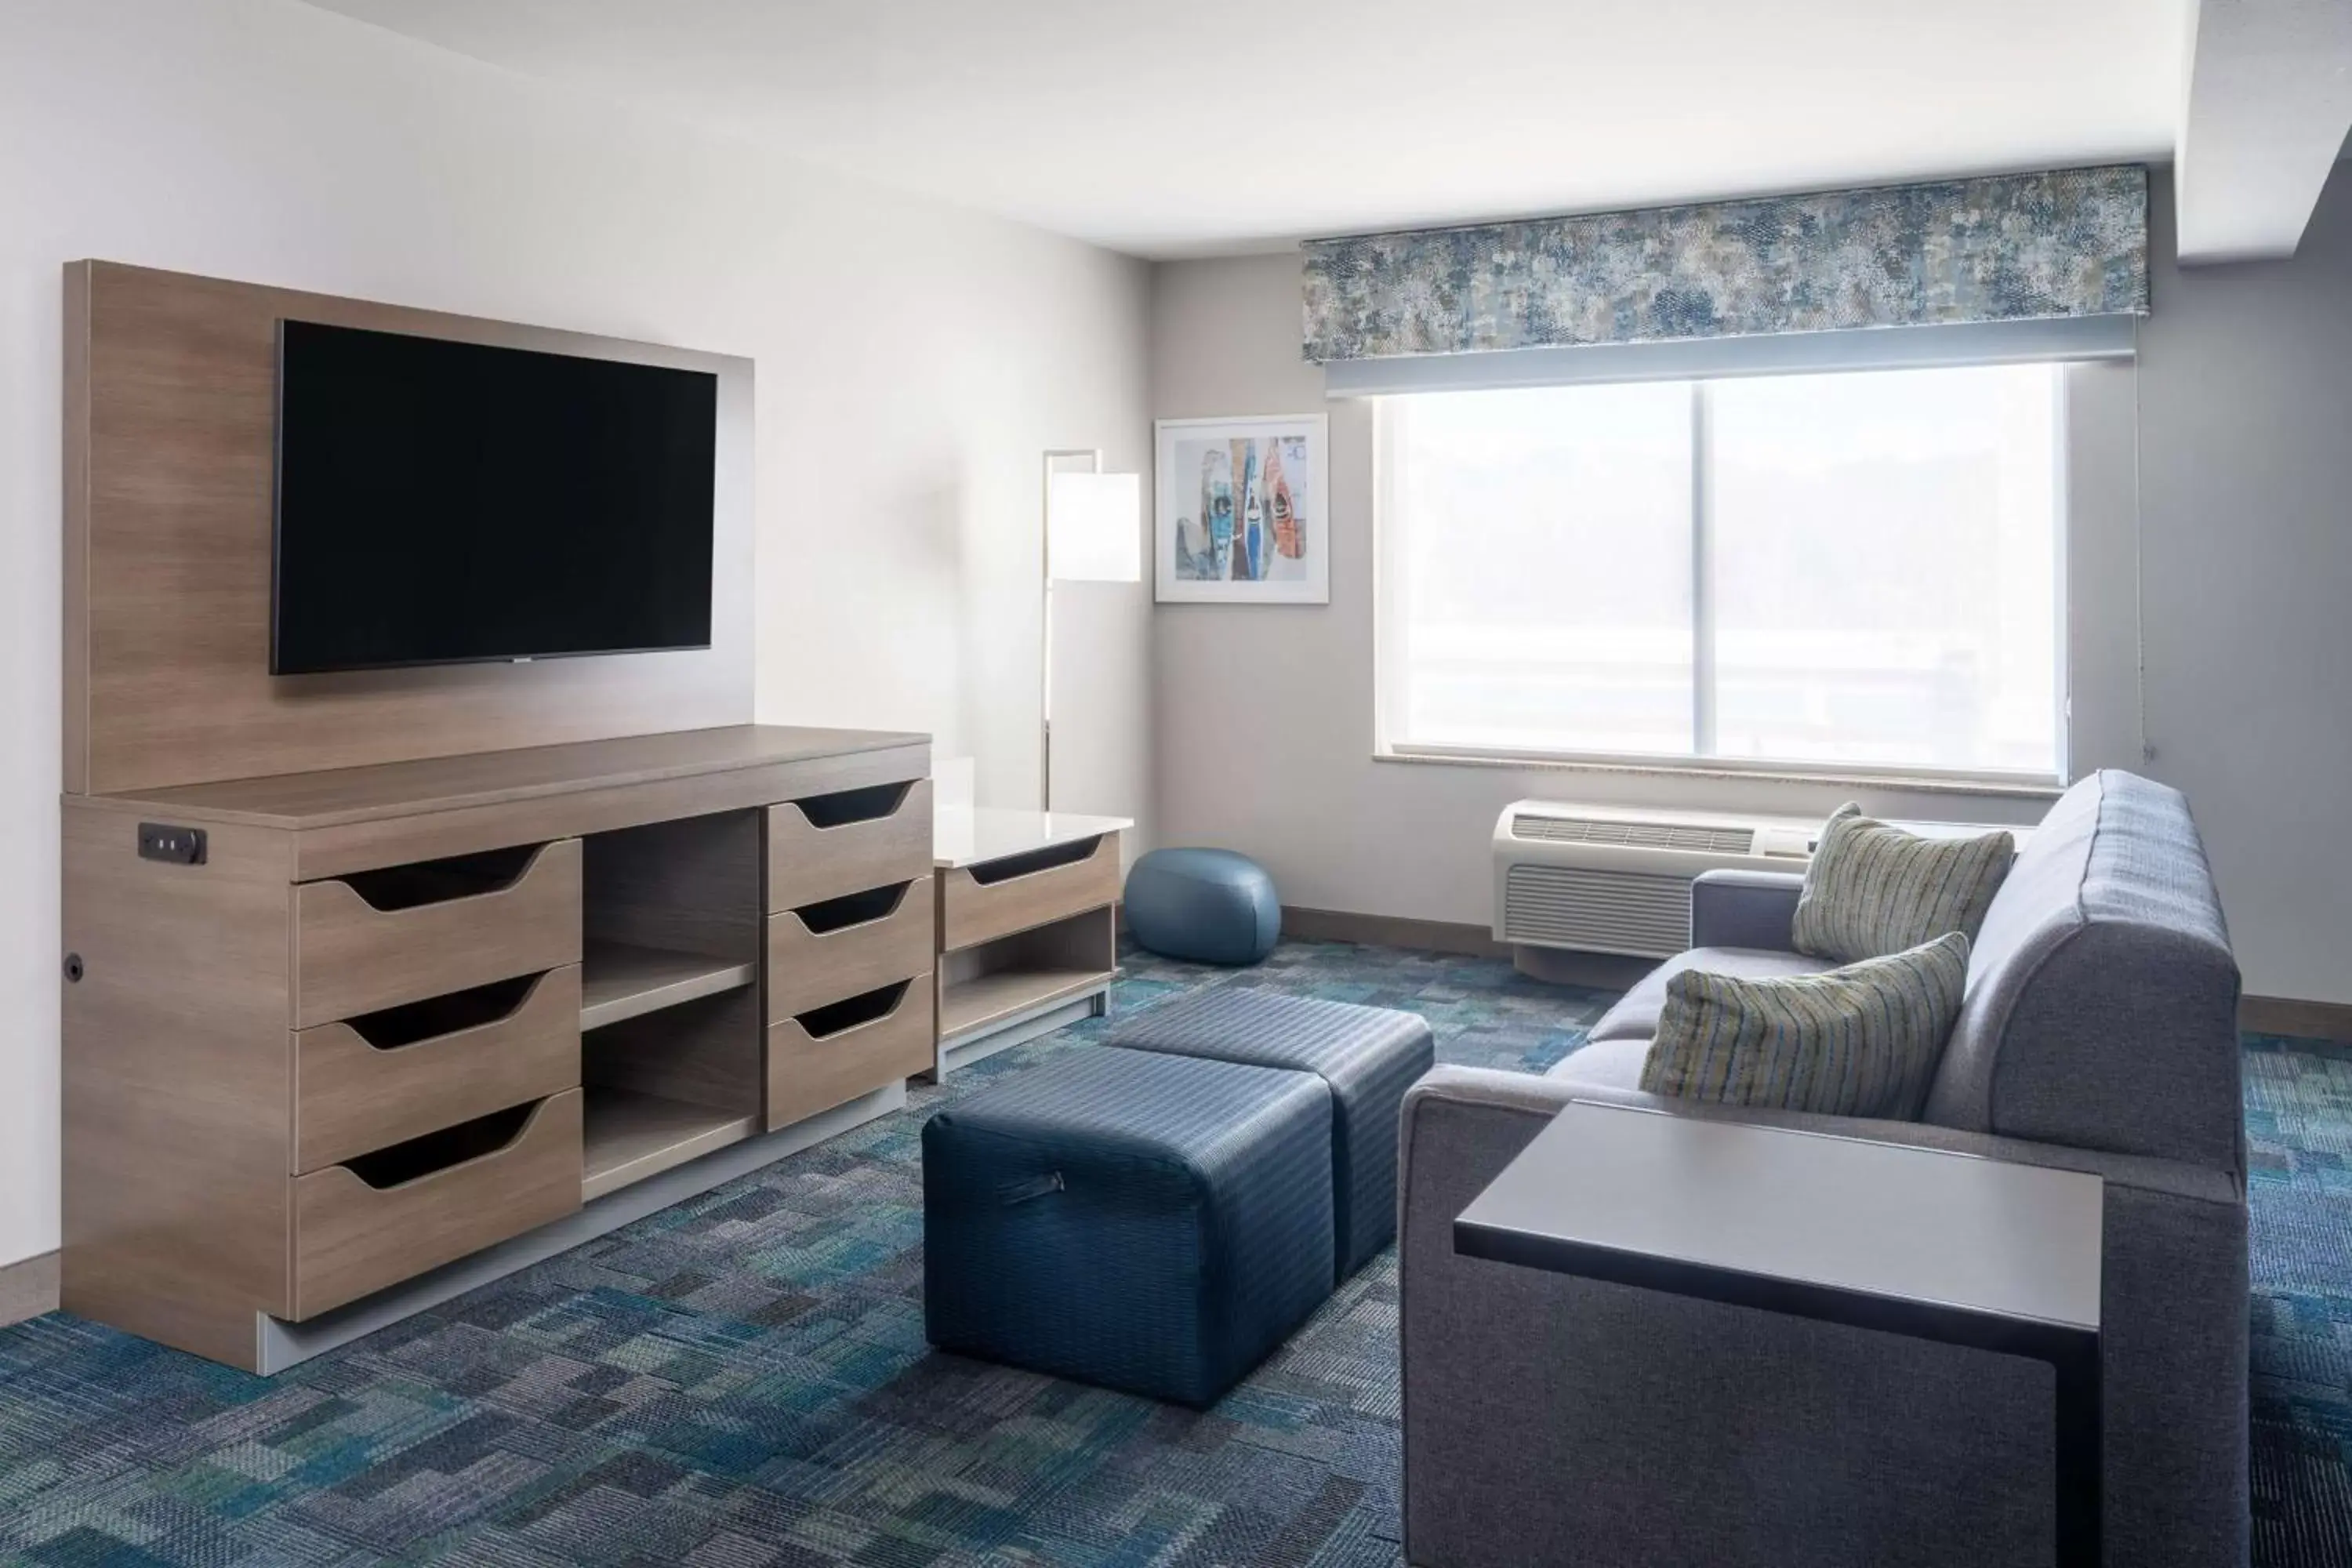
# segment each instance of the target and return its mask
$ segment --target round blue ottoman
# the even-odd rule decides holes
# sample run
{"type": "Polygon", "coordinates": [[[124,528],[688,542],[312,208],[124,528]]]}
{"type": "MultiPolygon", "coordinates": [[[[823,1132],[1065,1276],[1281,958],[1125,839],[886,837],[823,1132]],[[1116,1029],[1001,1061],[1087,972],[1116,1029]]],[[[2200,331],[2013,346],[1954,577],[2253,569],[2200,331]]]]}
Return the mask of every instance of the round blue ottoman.
{"type": "Polygon", "coordinates": [[[1182,847],[1150,851],[1137,861],[1126,882],[1125,903],[1127,924],[1136,942],[1152,952],[1181,960],[1229,965],[1250,964],[1262,960],[1275,946],[1280,932],[1280,907],[1271,879],[1263,868],[1239,853],[1218,849],[1182,847]]]}

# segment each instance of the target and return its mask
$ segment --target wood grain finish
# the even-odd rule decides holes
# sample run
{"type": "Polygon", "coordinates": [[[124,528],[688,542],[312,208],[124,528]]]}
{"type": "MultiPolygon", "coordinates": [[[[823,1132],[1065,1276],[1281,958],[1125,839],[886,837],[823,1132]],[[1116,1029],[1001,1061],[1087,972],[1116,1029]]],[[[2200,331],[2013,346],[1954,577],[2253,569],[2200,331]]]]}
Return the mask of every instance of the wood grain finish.
{"type": "Polygon", "coordinates": [[[1117,976],[1117,935],[1112,910],[1097,908],[985,943],[940,954],[937,974],[940,1037],[950,1044],[1039,1007],[1107,987],[1117,976]]]}
{"type": "Polygon", "coordinates": [[[985,885],[975,879],[971,867],[940,872],[940,950],[945,952],[964,948],[1055,921],[1085,910],[1109,906],[1118,900],[1120,883],[1120,856],[1118,834],[1108,834],[1097,839],[1086,858],[985,885]]]}
{"type": "Polygon", "coordinates": [[[166,865],[137,858],[135,820],[67,798],[63,809],[63,944],[84,962],[83,979],[62,984],[63,1301],[69,1311],[244,1368],[255,1365],[254,1313],[287,1306],[291,1059],[288,911],[291,839],[283,832],[232,826],[214,831],[204,866],[166,865]]]}
{"type": "Polygon", "coordinates": [[[812,931],[797,914],[789,912],[769,917],[767,944],[769,1017],[772,1021],[870,991],[889,983],[930,972],[932,963],[933,889],[927,874],[907,884],[896,909],[879,918],[823,933],[812,931]]]}
{"type": "Polygon", "coordinates": [[[582,1090],[571,1089],[543,1100],[505,1148],[384,1189],[372,1186],[341,1164],[293,1178],[295,1292],[289,1320],[306,1319],[575,1211],[582,1203],[583,1139],[582,1090]]]}
{"type": "Polygon", "coordinates": [[[541,975],[506,1017],[390,1048],[378,1048],[346,1023],[334,1022],[295,1034],[292,1174],[307,1173],[454,1123],[581,1086],[580,969],[567,965],[541,975]]]}
{"type": "Polygon", "coordinates": [[[661,821],[768,805],[782,799],[899,781],[928,772],[929,742],[917,733],[732,725],[718,729],[194,786],[89,797],[92,805],[152,819],[287,828],[295,834],[296,879],[304,881],[511,845],[613,831],[661,821]]]}
{"type": "Polygon", "coordinates": [[[692,953],[737,962],[756,962],[761,942],[761,823],[759,812],[747,810],[653,824],[590,837],[584,844],[583,931],[587,941],[692,953]]]}
{"type": "Polygon", "coordinates": [[[65,744],[68,791],[104,793],[747,721],[752,712],[752,364],[743,359],[93,261],[67,266],[66,447],[88,477],[66,486],[69,599],[80,601],[82,618],[68,615],[65,744]],[[288,678],[268,675],[277,340],[281,318],[710,372],[719,380],[711,647],[705,650],[288,678]]]}
{"type": "Polygon", "coordinates": [[[932,857],[932,785],[927,778],[914,781],[894,812],[880,817],[829,828],[815,826],[798,803],[771,807],[767,822],[768,910],[778,912],[872,888],[929,875],[932,857]]]}
{"type": "Polygon", "coordinates": [[[705,1106],[734,1114],[753,1115],[761,1110],[764,1094],[763,1027],[757,989],[749,987],[600,1027],[583,1037],[581,1068],[583,1086],[623,1089],[705,1106]]]}
{"type": "Polygon", "coordinates": [[[768,1129],[781,1128],[931,1068],[935,1055],[933,986],[928,973],[915,978],[893,1011],[871,1021],[823,1037],[813,1037],[797,1018],[771,1024],[767,1033],[768,1129]]]}
{"type": "Polygon", "coordinates": [[[523,974],[579,963],[582,952],[582,857],[579,840],[568,839],[543,846],[513,883],[494,891],[400,910],[376,910],[347,882],[307,882],[295,889],[293,1025],[304,1028],[523,974]]]}

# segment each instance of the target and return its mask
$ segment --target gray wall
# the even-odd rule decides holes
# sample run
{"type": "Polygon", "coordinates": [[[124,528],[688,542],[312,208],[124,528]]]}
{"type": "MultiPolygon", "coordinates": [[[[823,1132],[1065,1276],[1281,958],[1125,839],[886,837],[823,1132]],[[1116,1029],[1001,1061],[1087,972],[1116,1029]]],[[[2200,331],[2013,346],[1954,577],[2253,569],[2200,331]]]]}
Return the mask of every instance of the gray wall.
{"type": "MultiPolygon", "coordinates": [[[[2146,770],[2187,792],[2216,868],[2250,994],[2352,1002],[2352,166],[2339,164],[2293,261],[2188,269],[2159,266],[2138,370],[2147,737],[2154,754],[2146,770]]],[[[2174,251],[2168,180],[2158,186],[2155,247],[2168,259],[2174,251]]]]}
{"type": "MultiPolygon", "coordinates": [[[[2294,263],[2180,272],[2159,258],[2139,366],[2074,371],[2068,391],[2074,768],[2132,765],[2187,790],[2208,839],[2252,993],[2352,1002],[2343,945],[2352,913],[2352,835],[2334,831],[2352,773],[2352,631],[2339,609],[2352,586],[2352,533],[2341,498],[2352,494],[2352,182],[2338,176],[2294,263]],[[2144,624],[2146,689],[2136,678],[2144,624]]],[[[1623,773],[1376,761],[1372,753],[1372,406],[1324,399],[1320,370],[1299,361],[1298,258],[1284,255],[1161,264],[1155,271],[1151,370],[1155,417],[1328,411],[1331,420],[1332,604],[1313,609],[1160,605],[1154,618],[1156,817],[1163,842],[1226,844],[1264,858],[1291,905],[1483,924],[1490,918],[1488,841],[1498,809],[1520,795],[1795,813],[1826,812],[1849,796],[1890,816],[2030,822],[2041,809],[2031,800],[1623,773]]],[[[2154,188],[2158,257],[2172,254],[2169,180],[2154,188]]]]}

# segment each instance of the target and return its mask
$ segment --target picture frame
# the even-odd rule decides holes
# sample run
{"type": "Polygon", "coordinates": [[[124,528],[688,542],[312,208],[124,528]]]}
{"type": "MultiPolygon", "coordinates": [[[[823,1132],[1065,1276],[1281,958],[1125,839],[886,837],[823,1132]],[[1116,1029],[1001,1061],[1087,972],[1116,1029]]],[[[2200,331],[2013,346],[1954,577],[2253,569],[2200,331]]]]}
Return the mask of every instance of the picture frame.
{"type": "Polygon", "coordinates": [[[1326,605],[1329,603],[1328,443],[1327,415],[1156,420],[1155,424],[1155,602],[1326,605]]]}

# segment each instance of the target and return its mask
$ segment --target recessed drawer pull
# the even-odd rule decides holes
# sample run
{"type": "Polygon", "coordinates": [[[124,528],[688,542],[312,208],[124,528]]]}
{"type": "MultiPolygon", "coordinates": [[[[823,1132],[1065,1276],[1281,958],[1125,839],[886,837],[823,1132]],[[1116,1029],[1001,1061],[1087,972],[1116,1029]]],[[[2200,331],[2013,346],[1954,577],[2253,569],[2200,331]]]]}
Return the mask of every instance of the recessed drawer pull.
{"type": "Polygon", "coordinates": [[[772,1023],[767,1037],[768,1126],[772,1129],[791,1124],[929,1069],[935,1058],[933,984],[928,973],[772,1023]]]}
{"type": "Polygon", "coordinates": [[[767,921],[767,1021],[773,1023],[931,970],[935,937],[933,882],[926,878],[852,894],[786,914],[772,915],[767,921]]]}
{"type": "Polygon", "coordinates": [[[497,1111],[342,1162],[342,1166],[377,1191],[392,1190],[511,1147],[538,1107],[528,1103],[497,1111]]]}
{"type": "Polygon", "coordinates": [[[294,1177],[293,1290],[287,1315],[299,1321],[578,1210],[583,1197],[582,1091],[574,1089],[294,1177]]]}
{"type": "Polygon", "coordinates": [[[767,811],[767,910],[772,914],[800,909],[867,889],[930,877],[932,869],[932,785],[926,778],[849,791],[773,806],[767,811]]]}
{"type": "Polygon", "coordinates": [[[1117,834],[1105,834],[940,872],[940,949],[952,952],[1113,904],[1119,897],[1120,857],[1117,834]]]}
{"type": "Polygon", "coordinates": [[[405,1005],[578,963],[581,957],[583,863],[580,840],[564,839],[522,850],[519,871],[513,853],[462,858],[463,875],[448,872],[457,860],[296,885],[295,893],[295,978],[292,1021],[297,1029],[382,1013],[405,1005]]]}
{"type": "Polygon", "coordinates": [[[1087,860],[1102,840],[1099,836],[987,861],[969,868],[972,881],[981,886],[988,887],[1087,860]]]}
{"type": "Polygon", "coordinates": [[[377,1050],[394,1050],[439,1037],[508,1021],[519,1012],[545,975],[520,976],[415,1003],[407,1004],[347,1020],[347,1027],[377,1050]]]}
{"type": "Polygon", "coordinates": [[[353,873],[336,879],[352,889],[370,907],[381,912],[393,912],[450,900],[497,892],[513,886],[526,871],[541,847],[527,845],[429,861],[353,873]]]}
{"type": "Polygon", "coordinates": [[[293,1173],[310,1172],[504,1108],[542,1099],[580,1084],[580,970],[565,967],[299,1031],[294,1035],[293,1173]]]}
{"type": "Polygon", "coordinates": [[[902,882],[896,885],[877,888],[805,906],[793,912],[811,934],[823,935],[877,921],[895,913],[903,905],[912,882],[902,882]]]}
{"type": "Polygon", "coordinates": [[[822,1039],[885,1017],[895,1011],[911,984],[911,981],[902,981],[796,1015],[795,1020],[812,1038],[822,1039]]]}
{"type": "Polygon", "coordinates": [[[898,813],[919,781],[904,781],[834,793],[790,803],[814,828],[830,830],[894,816],[898,813]]]}

